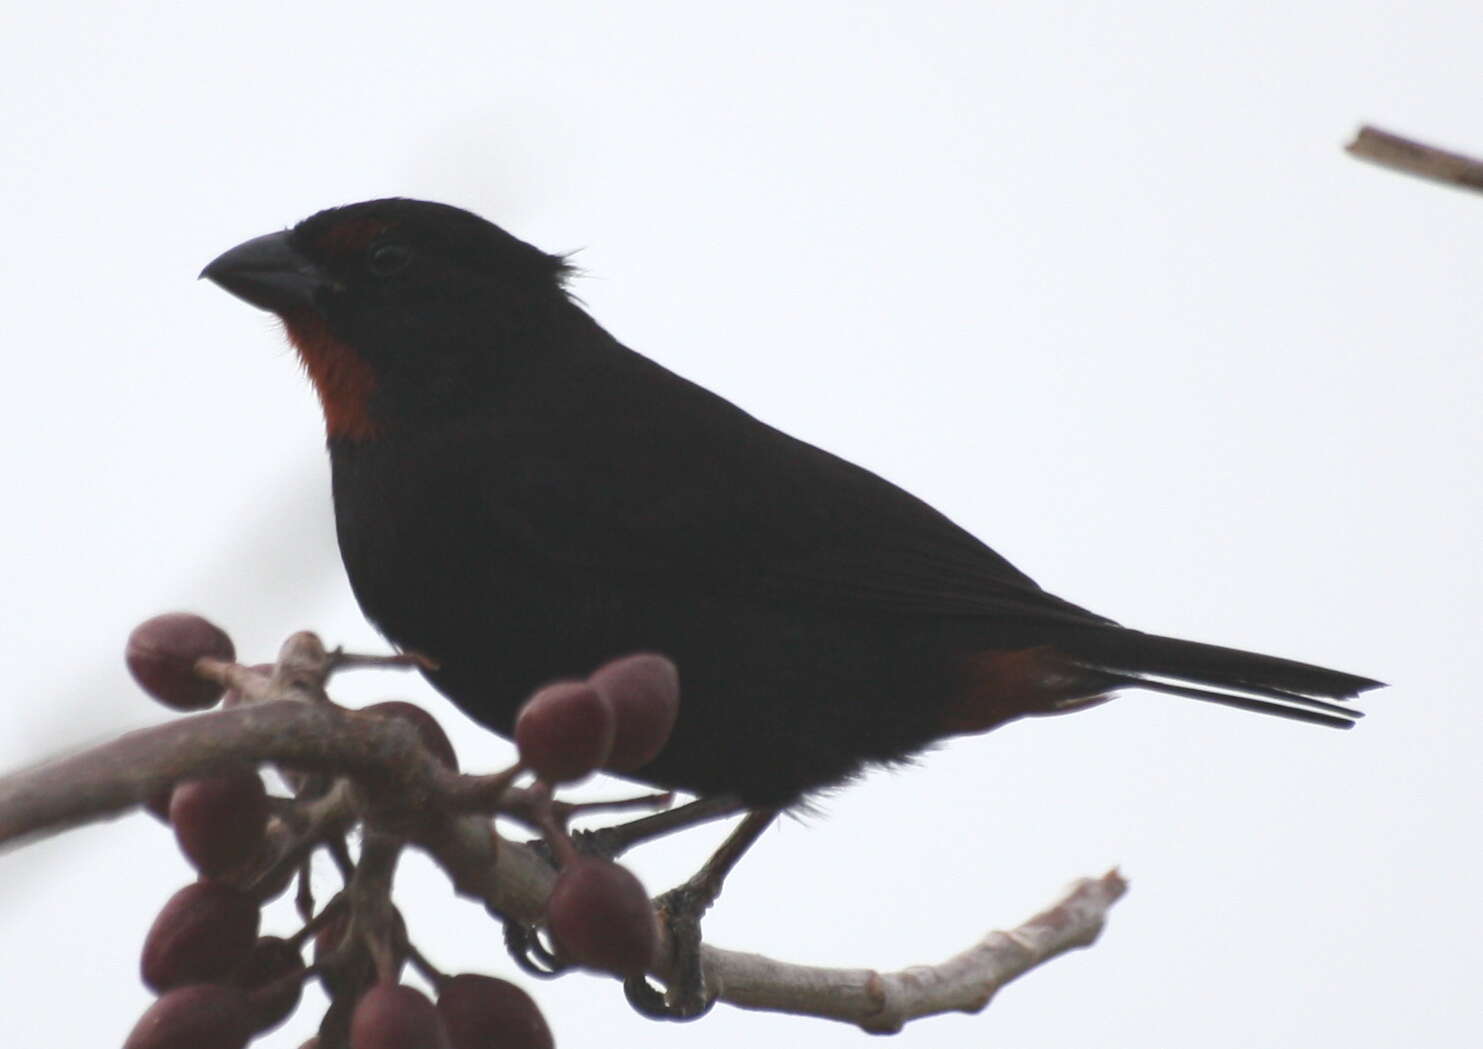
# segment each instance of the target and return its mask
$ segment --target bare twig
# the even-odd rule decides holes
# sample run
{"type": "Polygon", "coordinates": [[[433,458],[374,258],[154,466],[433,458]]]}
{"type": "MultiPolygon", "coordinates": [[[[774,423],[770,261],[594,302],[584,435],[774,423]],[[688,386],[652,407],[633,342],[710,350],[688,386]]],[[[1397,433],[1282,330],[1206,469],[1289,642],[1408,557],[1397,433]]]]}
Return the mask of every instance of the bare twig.
{"type": "Polygon", "coordinates": [[[1483,160],[1431,146],[1372,126],[1362,126],[1354,139],[1346,148],[1351,155],[1400,172],[1475,191],[1483,191],[1483,160]]]}
{"type": "Polygon", "coordinates": [[[54,833],[79,824],[123,814],[171,783],[242,764],[275,761],[311,769],[392,778],[422,794],[433,792],[454,774],[441,767],[422,747],[414,728],[398,720],[363,717],[323,704],[275,701],[190,716],[127,734],[111,742],[0,779],[0,846],[33,834],[54,833]]]}
{"type": "Polygon", "coordinates": [[[346,940],[361,939],[373,962],[376,974],[382,982],[394,982],[400,968],[400,947],[406,936],[391,900],[391,889],[398,860],[404,843],[395,836],[369,829],[362,843],[359,861],[347,890],[350,906],[351,921],[346,940]]]}
{"type": "MultiPolygon", "coordinates": [[[[834,969],[790,964],[755,954],[730,951],[708,945],[701,947],[706,985],[718,991],[718,1000],[749,1009],[784,1012],[856,1024],[871,1032],[891,1032],[914,1019],[951,1011],[978,1012],[1004,984],[1067,951],[1092,944],[1101,932],[1108,911],[1126,891],[1126,882],[1116,870],[1099,877],[1079,880],[1058,902],[1010,932],[992,932],[967,950],[941,963],[884,974],[868,969],[834,969]]],[[[495,913],[533,923],[539,920],[556,873],[527,847],[492,835],[480,822],[465,816],[420,842],[453,879],[457,892],[485,902],[495,913]],[[500,861],[497,878],[489,859],[498,848],[500,861]]],[[[667,947],[652,969],[662,979],[672,963],[667,947]]]]}
{"type": "Polygon", "coordinates": [[[376,668],[399,669],[415,668],[434,671],[440,668],[436,661],[421,653],[413,651],[405,651],[389,655],[370,655],[350,653],[337,649],[330,653],[331,665],[331,672],[359,668],[376,668]]]}
{"type": "MultiPolygon", "coordinates": [[[[260,870],[246,888],[260,899],[267,900],[276,897],[295,875],[303,876],[314,850],[330,841],[341,841],[343,834],[353,826],[359,814],[347,781],[337,780],[323,796],[298,802],[300,820],[295,828],[283,827],[281,835],[270,835],[270,839],[280,836],[271,864],[260,870]]],[[[307,893],[307,880],[301,884],[301,889],[307,893]]]]}
{"type": "Polygon", "coordinates": [[[911,1020],[952,1011],[973,1013],[982,1010],[1001,987],[1037,966],[1068,951],[1093,944],[1102,930],[1108,909],[1127,891],[1124,879],[1115,869],[1100,877],[1078,880],[1057,903],[1009,932],[991,932],[973,946],[944,962],[887,973],[790,965],[757,955],[702,948],[708,985],[719,991],[720,999],[744,1008],[785,1012],[853,1023],[872,1033],[895,1033],[911,1020]]]}
{"type": "MultiPolygon", "coordinates": [[[[344,657],[329,651],[310,633],[291,637],[271,675],[223,662],[198,668],[238,692],[238,706],[175,720],[0,779],[0,846],[130,811],[167,785],[224,768],[273,762],[337,777],[328,794],[299,800],[298,819],[283,824],[285,846],[270,862],[274,878],[292,876],[315,843],[335,846],[344,830],[357,821],[365,824],[373,862],[368,868],[366,850],[353,873],[361,889],[373,873],[382,897],[401,841],[424,850],[448,873],[457,892],[480,901],[494,914],[532,924],[540,922],[556,873],[535,851],[496,835],[491,818],[496,813],[533,823],[552,814],[541,790],[510,787],[513,773],[469,777],[450,771],[425,749],[415,728],[402,719],[366,716],[329,703],[322,685],[344,657]]],[[[1078,883],[1058,903],[1011,932],[993,933],[947,962],[890,973],[801,966],[709,946],[701,948],[706,982],[725,1001],[743,1008],[780,1011],[847,1022],[875,1032],[895,1031],[914,1018],[950,1011],[977,1011],[1005,983],[1063,952],[1093,943],[1126,883],[1114,872],[1078,883]]],[[[719,798],[633,821],[639,838],[738,810],[736,800],[719,798]]],[[[652,971],[662,979],[674,963],[667,944],[652,971]]],[[[345,1019],[332,1009],[325,1022],[333,1027],[345,1019]]],[[[349,856],[336,856],[349,877],[349,856]]],[[[331,903],[311,925],[342,904],[331,903]]]]}

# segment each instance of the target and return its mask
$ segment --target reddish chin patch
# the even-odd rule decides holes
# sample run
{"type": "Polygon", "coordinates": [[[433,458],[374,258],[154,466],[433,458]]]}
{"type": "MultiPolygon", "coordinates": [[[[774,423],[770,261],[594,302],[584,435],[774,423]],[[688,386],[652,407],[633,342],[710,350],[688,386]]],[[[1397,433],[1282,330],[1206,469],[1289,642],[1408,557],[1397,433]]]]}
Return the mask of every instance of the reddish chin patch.
{"type": "Polygon", "coordinates": [[[314,313],[299,313],[283,317],[289,340],[296,349],[318,393],[325,418],[327,434],[332,438],[362,441],[375,437],[378,429],[371,416],[370,401],[376,387],[376,378],[372,369],[359,354],[329,333],[322,319],[314,313]]]}

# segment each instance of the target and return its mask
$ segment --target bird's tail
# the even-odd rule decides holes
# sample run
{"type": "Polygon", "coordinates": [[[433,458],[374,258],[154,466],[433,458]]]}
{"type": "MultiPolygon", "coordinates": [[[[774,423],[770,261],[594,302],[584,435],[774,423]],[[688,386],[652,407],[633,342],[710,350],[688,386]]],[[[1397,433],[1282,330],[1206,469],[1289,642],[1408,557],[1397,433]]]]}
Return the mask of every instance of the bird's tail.
{"type": "Polygon", "coordinates": [[[1332,701],[1349,699],[1383,684],[1372,679],[1286,659],[1240,650],[1117,628],[1088,631],[1068,644],[1056,644],[1057,650],[1079,667],[1107,675],[1119,687],[1137,687],[1338,728],[1351,728],[1362,712],[1332,701]]]}

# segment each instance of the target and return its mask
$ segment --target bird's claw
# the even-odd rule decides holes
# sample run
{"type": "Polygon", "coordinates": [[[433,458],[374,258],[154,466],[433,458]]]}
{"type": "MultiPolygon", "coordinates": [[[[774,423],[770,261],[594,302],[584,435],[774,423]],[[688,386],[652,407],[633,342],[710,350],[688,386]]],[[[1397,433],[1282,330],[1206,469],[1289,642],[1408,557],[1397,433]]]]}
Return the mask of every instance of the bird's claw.
{"type": "Polygon", "coordinates": [[[515,963],[528,974],[542,978],[554,978],[572,967],[557,957],[544,945],[533,927],[512,919],[503,919],[504,938],[507,951],[515,963]]]}
{"type": "Polygon", "coordinates": [[[671,952],[670,978],[663,993],[641,975],[624,981],[625,994],[634,1010],[649,1018],[676,1021],[690,1021],[706,1015],[715,1004],[718,995],[706,985],[701,959],[701,917],[713,901],[713,895],[686,884],[667,892],[656,900],[657,910],[667,929],[671,952]]]}
{"type": "Polygon", "coordinates": [[[709,1012],[716,1000],[714,996],[705,996],[694,1002],[671,1002],[664,992],[652,985],[643,975],[628,979],[624,983],[625,996],[636,1012],[649,1019],[684,1022],[700,1018],[709,1012]]]}

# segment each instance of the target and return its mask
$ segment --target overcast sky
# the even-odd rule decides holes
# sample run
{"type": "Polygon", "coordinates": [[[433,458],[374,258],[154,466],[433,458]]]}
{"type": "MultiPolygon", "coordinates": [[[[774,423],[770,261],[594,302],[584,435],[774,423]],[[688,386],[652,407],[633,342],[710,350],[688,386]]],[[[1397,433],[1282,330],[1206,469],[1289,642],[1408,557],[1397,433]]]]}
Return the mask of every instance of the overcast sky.
{"type": "MultiPolygon", "coordinates": [[[[399,193],[467,206],[550,251],[581,249],[579,295],[618,337],[783,428],[873,468],[934,503],[1058,594],[1134,626],[1324,663],[1392,681],[1348,734],[1148,695],[942,747],[911,771],[876,775],[765,837],[706,924],[714,943],[800,961],[890,968],[947,957],[989,929],[1019,923],[1074,878],[1120,865],[1132,884],[1100,944],[1024,977],[978,1016],[922,1020],[896,1038],[900,1047],[1456,1046],[1476,1036],[1483,906],[1476,888],[1480,729],[1483,198],[1410,181],[1345,158],[1340,146],[1363,120],[1481,153],[1478,5],[1453,3],[757,3],[560,3],[13,5],[0,46],[0,192],[9,233],[0,260],[8,372],[0,418],[9,510],[0,517],[0,637],[10,693],[0,766],[15,766],[164,717],[127,680],[120,654],[129,627],[157,611],[190,607],[222,623],[253,662],[301,627],[351,647],[377,647],[344,582],[334,546],[319,409],[272,321],[194,277],[221,250],[333,204],[399,193]]],[[[139,815],[0,857],[0,977],[9,1045],[116,1045],[149,1001],[136,975],[139,941],[163,899],[191,877],[166,831],[139,815]]],[[[721,1008],[696,1026],[656,1026],[630,1013],[617,984],[573,976],[534,987],[563,1045],[862,1046],[853,1028],[721,1008]]],[[[418,862],[400,882],[416,941],[444,968],[512,974],[495,927],[418,862]]],[[[468,767],[499,768],[511,752],[409,677],[359,673],[338,683],[345,699],[417,698],[446,719],[468,767]]],[[[685,876],[715,841],[701,832],[638,854],[634,866],[654,891],[685,876]]],[[[318,1018],[307,1005],[268,1045],[296,1047],[318,1018]]]]}

